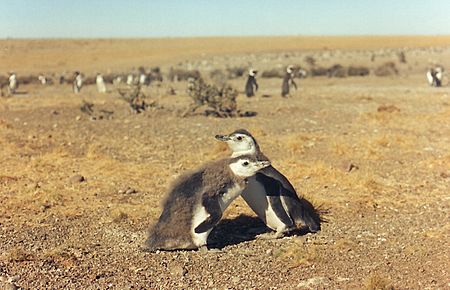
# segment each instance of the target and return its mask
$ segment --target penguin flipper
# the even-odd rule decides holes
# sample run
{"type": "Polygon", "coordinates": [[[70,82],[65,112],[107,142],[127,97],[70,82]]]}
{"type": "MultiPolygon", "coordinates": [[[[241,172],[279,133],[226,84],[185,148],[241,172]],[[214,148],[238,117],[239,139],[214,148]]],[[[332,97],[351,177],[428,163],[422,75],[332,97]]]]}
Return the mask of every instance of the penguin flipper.
{"type": "Polygon", "coordinates": [[[282,185],[279,181],[273,178],[263,174],[257,173],[256,176],[256,181],[263,185],[269,203],[274,212],[277,216],[285,225],[289,227],[293,225],[293,221],[291,219],[283,206],[281,199],[281,191],[283,190],[282,185]]]}
{"type": "Polygon", "coordinates": [[[202,233],[212,229],[220,220],[222,216],[222,211],[220,207],[220,205],[217,199],[218,198],[212,198],[212,197],[205,194],[203,197],[202,205],[204,206],[209,215],[208,217],[194,229],[195,233],[202,233]]]}
{"type": "Polygon", "coordinates": [[[279,219],[288,227],[289,227],[293,226],[294,222],[293,221],[288,214],[283,206],[282,202],[280,197],[268,196],[269,203],[271,207],[279,219]]]}

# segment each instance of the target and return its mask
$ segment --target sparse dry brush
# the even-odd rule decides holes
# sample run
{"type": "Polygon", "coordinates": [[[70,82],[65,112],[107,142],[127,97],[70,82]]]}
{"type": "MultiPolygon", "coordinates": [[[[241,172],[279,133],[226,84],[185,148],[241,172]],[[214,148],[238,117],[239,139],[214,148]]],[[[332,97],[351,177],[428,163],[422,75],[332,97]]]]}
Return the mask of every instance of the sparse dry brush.
{"type": "Polygon", "coordinates": [[[187,70],[179,68],[170,68],[168,75],[169,82],[170,81],[185,81],[192,78],[193,79],[198,79],[202,76],[198,70],[187,70]]]}
{"type": "Polygon", "coordinates": [[[237,90],[226,84],[219,87],[215,85],[206,83],[202,78],[194,80],[190,80],[188,86],[188,95],[192,98],[194,102],[181,116],[185,116],[192,114],[200,107],[205,106],[204,114],[207,116],[212,116],[224,118],[228,117],[247,116],[251,116],[256,113],[245,112],[243,113],[238,110],[236,97],[237,98],[238,94],[237,90]]]}

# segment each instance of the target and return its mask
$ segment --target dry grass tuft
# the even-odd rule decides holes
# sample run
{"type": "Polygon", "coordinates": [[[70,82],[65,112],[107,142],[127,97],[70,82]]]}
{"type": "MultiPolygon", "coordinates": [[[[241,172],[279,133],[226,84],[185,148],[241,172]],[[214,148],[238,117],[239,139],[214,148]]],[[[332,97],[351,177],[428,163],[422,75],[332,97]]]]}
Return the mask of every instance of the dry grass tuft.
{"type": "Polygon", "coordinates": [[[36,258],[33,253],[29,252],[23,248],[19,246],[17,246],[6,252],[2,255],[0,257],[3,260],[5,260],[9,262],[20,262],[31,261],[35,259],[36,258]]]}
{"type": "Polygon", "coordinates": [[[310,265],[315,263],[319,263],[325,260],[325,253],[318,247],[320,246],[302,244],[304,243],[301,241],[295,241],[292,245],[282,248],[274,252],[275,257],[285,260],[290,260],[293,267],[297,267],[303,265],[310,265]]]}
{"type": "Polygon", "coordinates": [[[368,278],[365,283],[365,289],[368,290],[393,290],[395,289],[392,285],[389,279],[382,275],[378,273],[375,273],[368,277],[368,278]]]}

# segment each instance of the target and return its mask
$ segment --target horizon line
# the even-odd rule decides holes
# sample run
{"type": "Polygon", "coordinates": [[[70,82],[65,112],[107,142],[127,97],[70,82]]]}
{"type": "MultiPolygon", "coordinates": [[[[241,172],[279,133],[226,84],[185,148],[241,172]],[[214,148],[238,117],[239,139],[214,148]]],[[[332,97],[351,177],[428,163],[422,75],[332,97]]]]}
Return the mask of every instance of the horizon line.
{"type": "Polygon", "coordinates": [[[0,40],[109,40],[132,39],[184,39],[207,38],[256,38],[271,37],[275,38],[292,37],[315,37],[319,38],[334,37],[338,38],[341,37],[391,37],[439,37],[450,37],[450,34],[442,34],[436,33],[438,34],[304,34],[268,35],[209,35],[187,36],[103,36],[95,37],[91,36],[75,37],[63,37],[59,36],[49,37],[0,37],[0,40]]]}

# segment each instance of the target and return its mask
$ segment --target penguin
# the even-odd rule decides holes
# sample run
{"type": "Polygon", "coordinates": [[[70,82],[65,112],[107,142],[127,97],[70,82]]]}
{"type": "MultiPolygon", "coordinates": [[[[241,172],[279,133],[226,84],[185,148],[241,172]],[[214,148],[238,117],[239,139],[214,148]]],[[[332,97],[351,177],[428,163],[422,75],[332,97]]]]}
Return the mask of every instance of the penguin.
{"type": "Polygon", "coordinates": [[[435,68],[430,68],[427,72],[426,76],[430,86],[439,87],[441,87],[442,83],[443,75],[443,68],[439,66],[435,68]]]}
{"type": "Polygon", "coordinates": [[[256,81],[256,77],[257,71],[253,69],[250,69],[249,72],[248,77],[245,88],[246,95],[247,97],[251,97],[255,95],[254,92],[254,86],[256,92],[258,89],[258,85],[256,81]]]}
{"type": "Polygon", "coordinates": [[[297,90],[297,85],[294,80],[294,67],[291,65],[289,65],[286,70],[286,72],[283,78],[282,87],[282,91],[281,93],[282,97],[286,97],[289,96],[290,85],[294,86],[295,90],[297,90]]]}
{"type": "Polygon", "coordinates": [[[442,83],[443,75],[443,68],[439,66],[437,68],[436,66],[435,73],[436,71],[435,76],[435,81],[436,87],[441,87],[442,83]]]}
{"type": "Polygon", "coordinates": [[[80,72],[76,71],[74,74],[73,80],[72,83],[73,92],[77,94],[79,93],[83,85],[83,81],[82,76],[80,72]]]}
{"type": "Polygon", "coordinates": [[[245,186],[246,179],[254,174],[259,170],[270,165],[268,160],[258,160],[253,156],[239,156],[241,157],[224,159],[208,163],[198,169],[183,175],[176,179],[169,191],[163,203],[163,210],[158,221],[151,229],[144,250],[152,252],[158,250],[179,250],[207,249],[207,238],[213,228],[220,220],[224,211],[234,199],[240,195],[245,186]]]}
{"type": "Polygon", "coordinates": [[[15,72],[11,72],[9,76],[9,81],[8,88],[9,94],[15,94],[18,87],[18,83],[16,74],[15,72]]]}
{"type": "MultiPolygon", "coordinates": [[[[310,202],[305,199],[298,196],[295,189],[286,177],[271,165],[259,170],[254,176],[249,178],[246,187],[242,193],[242,197],[250,207],[269,228],[275,231],[275,234],[269,234],[263,235],[259,238],[279,238],[301,225],[306,225],[310,232],[318,232],[321,228],[321,220],[319,212],[310,202]]],[[[228,135],[216,135],[215,139],[226,142],[232,153],[231,157],[235,158],[241,156],[254,156],[259,160],[269,160],[261,151],[256,139],[245,129],[239,129],[228,135]]]]}
{"type": "Polygon", "coordinates": [[[131,86],[134,82],[134,76],[132,74],[128,74],[126,82],[127,85],[131,86]]]}
{"type": "Polygon", "coordinates": [[[97,73],[96,78],[97,91],[100,93],[106,93],[106,86],[103,77],[100,73],[97,73]]]}
{"type": "Polygon", "coordinates": [[[42,85],[46,85],[47,83],[47,78],[42,74],[41,73],[38,77],[38,79],[41,84],[42,85]]]}

